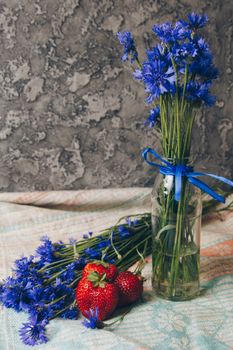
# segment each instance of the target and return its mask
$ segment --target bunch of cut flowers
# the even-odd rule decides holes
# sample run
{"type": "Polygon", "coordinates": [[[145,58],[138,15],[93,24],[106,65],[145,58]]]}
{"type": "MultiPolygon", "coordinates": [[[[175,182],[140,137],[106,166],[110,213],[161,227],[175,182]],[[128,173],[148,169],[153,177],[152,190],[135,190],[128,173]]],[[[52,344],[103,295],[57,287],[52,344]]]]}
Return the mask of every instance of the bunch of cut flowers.
{"type": "MultiPolygon", "coordinates": [[[[13,309],[17,312],[25,311],[28,315],[28,321],[22,325],[19,331],[19,336],[24,343],[32,346],[47,342],[46,327],[50,321],[56,318],[71,319],[78,319],[81,312],[85,318],[83,322],[86,327],[93,328],[102,328],[109,325],[102,321],[110,317],[116,308],[136,301],[140,298],[142,291],[142,279],[140,275],[141,268],[144,263],[144,257],[151,253],[151,226],[150,213],[120,219],[115,226],[104,230],[95,237],[91,232],[83,235],[83,239],[78,241],[72,239],[67,243],[60,241],[54,243],[46,236],[42,237],[41,243],[36,250],[35,254],[28,257],[24,256],[14,262],[13,275],[6,278],[0,285],[0,301],[5,307],[13,309]],[[139,262],[134,273],[125,271],[136,262],[139,262]]],[[[117,321],[122,319],[126,313],[123,313],[117,321]]]]}
{"type": "Polygon", "coordinates": [[[174,23],[168,22],[154,25],[152,29],[156,44],[146,50],[146,58],[141,60],[133,37],[130,32],[118,33],[118,38],[124,50],[122,60],[125,61],[129,60],[132,65],[134,78],[143,84],[146,94],[146,104],[151,106],[150,113],[144,124],[155,128],[159,131],[162,150],[162,155],[148,146],[142,153],[143,158],[148,165],[158,168],[160,174],[156,179],[152,194],[153,231],[152,276],[154,288],[157,294],[171,300],[186,300],[199,295],[200,257],[201,191],[207,194],[219,202],[225,203],[225,198],[201,179],[206,178],[212,178],[233,187],[233,181],[218,175],[196,170],[193,160],[192,145],[194,125],[198,109],[215,105],[216,98],[211,92],[212,83],[218,76],[218,71],[214,64],[213,55],[207,42],[200,32],[206,25],[209,18],[205,15],[190,13],[185,20],[179,20],[174,23]]]}

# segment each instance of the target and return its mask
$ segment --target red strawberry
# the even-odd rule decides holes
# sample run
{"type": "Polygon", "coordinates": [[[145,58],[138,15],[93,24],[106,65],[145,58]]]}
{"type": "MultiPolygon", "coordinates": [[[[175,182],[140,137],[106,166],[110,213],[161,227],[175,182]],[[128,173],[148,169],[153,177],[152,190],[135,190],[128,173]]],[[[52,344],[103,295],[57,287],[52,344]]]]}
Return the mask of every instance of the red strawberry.
{"type": "Polygon", "coordinates": [[[106,275],[106,279],[107,281],[111,281],[115,280],[115,279],[118,274],[118,270],[116,266],[112,264],[107,263],[100,261],[93,261],[95,262],[88,263],[83,270],[82,274],[82,278],[84,278],[88,276],[90,272],[97,272],[100,276],[101,278],[105,273],[106,275]]]}
{"type": "Polygon", "coordinates": [[[76,290],[76,298],[77,304],[81,312],[85,317],[89,318],[90,310],[98,310],[98,319],[102,321],[109,317],[115,309],[118,303],[119,298],[117,286],[112,283],[107,282],[105,274],[101,277],[95,270],[94,272],[90,273],[87,278],[85,277],[82,278],[79,283],[76,290]]]}
{"type": "Polygon", "coordinates": [[[130,304],[136,301],[141,297],[143,290],[143,281],[141,277],[141,276],[136,275],[129,271],[122,271],[124,272],[120,272],[114,282],[114,284],[118,287],[119,293],[119,299],[118,306],[123,306],[129,304],[130,304]]]}

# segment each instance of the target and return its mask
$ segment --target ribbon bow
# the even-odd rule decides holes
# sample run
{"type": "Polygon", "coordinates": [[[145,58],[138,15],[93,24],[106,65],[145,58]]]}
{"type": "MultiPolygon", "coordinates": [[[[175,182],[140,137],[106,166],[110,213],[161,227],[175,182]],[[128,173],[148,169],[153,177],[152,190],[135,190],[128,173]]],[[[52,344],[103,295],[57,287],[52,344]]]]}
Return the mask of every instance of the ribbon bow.
{"type": "Polygon", "coordinates": [[[214,178],[227,184],[233,187],[233,181],[227,179],[221,176],[219,176],[209,173],[197,172],[193,172],[193,168],[189,166],[183,165],[184,164],[173,165],[164,159],[151,148],[147,148],[142,152],[142,156],[146,163],[159,168],[161,174],[166,175],[171,175],[175,177],[175,200],[178,201],[180,200],[182,184],[182,177],[186,177],[189,182],[203,191],[207,193],[212,197],[220,202],[225,203],[225,198],[217,193],[211,188],[206,184],[195,177],[204,176],[208,176],[214,178]],[[152,162],[147,159],[149,153],[166,165],[157,164],[159,163],[152,162]]]}

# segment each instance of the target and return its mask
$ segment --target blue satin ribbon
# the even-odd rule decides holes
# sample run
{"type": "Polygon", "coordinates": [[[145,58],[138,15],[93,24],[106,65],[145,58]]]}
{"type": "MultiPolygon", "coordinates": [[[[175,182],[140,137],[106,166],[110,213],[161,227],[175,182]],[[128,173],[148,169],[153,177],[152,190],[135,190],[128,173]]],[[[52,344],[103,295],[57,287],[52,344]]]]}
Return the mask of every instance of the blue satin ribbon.
{"type": "Polygon", "coordinates": [[[233,181],[232,181],[221,176],[219,176],[209,173],[197,172],[193,172],[193,168],[189,166],[183,165],[184,164],[173,165],[166,160],[161,157],[157,152],[150,148],[146,148],[142,153],[143,158],[146,162],[148,164],[159,168],[161,174],[166,175],[171,175],[175,177],[175,200],[178,201],[180,200],[182,185],[182,177],[186,177],[189,182],[203,191],[207,193],[212,197],[220,202],[225,203],[225,198],[217,193],[211,188],[206,184],[195,177],[204,176],[208,176],[214,178],[227,184],[233,187],[233,181]],[[148,160],[148,154],[152,155],[165,165],[163,165],[148,160]]]}

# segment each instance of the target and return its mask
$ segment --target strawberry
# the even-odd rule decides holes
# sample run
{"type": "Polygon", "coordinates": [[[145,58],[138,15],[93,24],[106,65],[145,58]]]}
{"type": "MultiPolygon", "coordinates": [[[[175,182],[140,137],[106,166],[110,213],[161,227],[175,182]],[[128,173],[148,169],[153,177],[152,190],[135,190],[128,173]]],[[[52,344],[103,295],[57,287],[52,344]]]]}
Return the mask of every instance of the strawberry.
{"type": "Polygon", "coordinates": [[[105,273],[106,275],[106,280],[111,282],[112,281],[116,278],[118,274],[118,270],[116,266],[115,265],[100,261],[93,261],[95,262],[88,263],[83,270],[82,274],[82,278],[84,278],[88,276],[90,272],[97,272],[101,278],[105,273]]]}
{"type": "Polygon", "coordinates": [[[129,271],[122,271],[124,272],[120,272],[114,282],[114,284],[118,287],[119,293],[119,299],[118,306],[122,306],[130,304],[136,301],[141,297],[143,290],[143,281],[141,277],[141,276],[136,275],[129,271]]]}
{"type": "Polygon", "coordinates": [[[82,277],[77,287],[76,292],[76,298],[77,304],[81,312],[85,317],[89,318],[90,312],[92,310],[98,310],[98,320],[102,321],[109,317],[115,309],[118,303],[119,298],[117,286],[112,283],[107,282],[105,273],[101,277],[96,271],[92,271],[87,277],[82,277]]]}

